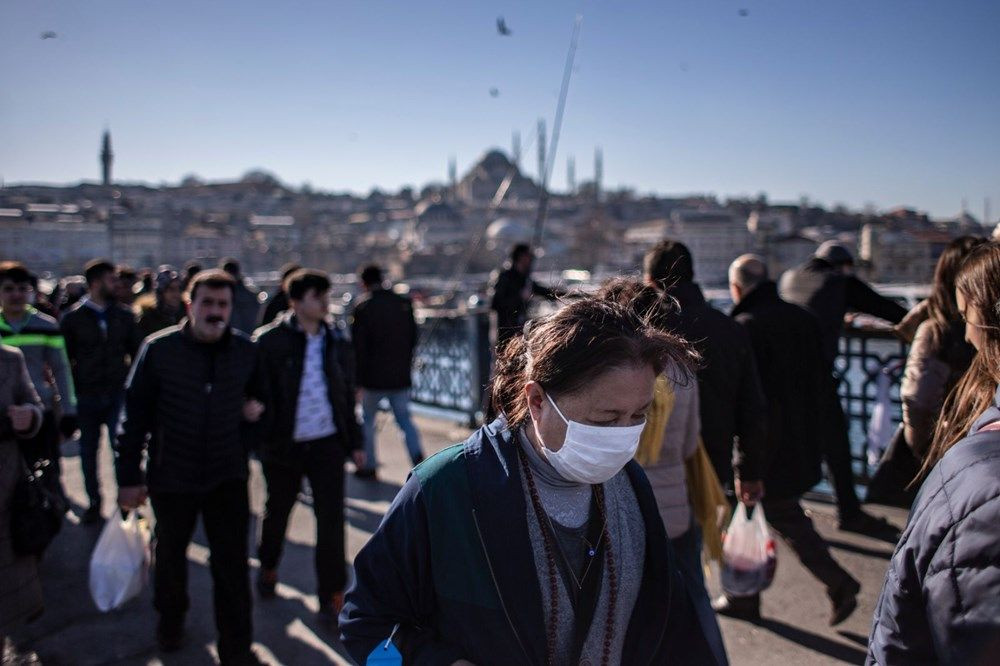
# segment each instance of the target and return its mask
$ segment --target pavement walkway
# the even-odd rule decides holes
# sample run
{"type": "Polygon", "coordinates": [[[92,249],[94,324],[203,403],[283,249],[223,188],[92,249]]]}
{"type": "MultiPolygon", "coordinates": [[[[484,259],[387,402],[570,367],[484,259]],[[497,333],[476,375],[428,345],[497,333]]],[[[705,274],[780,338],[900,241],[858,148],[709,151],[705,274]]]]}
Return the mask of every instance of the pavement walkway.
{"type": "MultiPolygon", "coordinates": [[[[14,634],[15,647],[8,645],[4,663],[41,663],[47,666],[146,665],[208,666],[215,663],[211,585],[206,541],[200,527],[189,550],[191,604],[185,649],[167,656],[158,654],[154,633],[156,618],[148,588],[122,609],[104,615],[95,609],[88,590],[88,559],[101,527],[67,524],[49,549],[41,568],[47,607],[43,617],[14,634]]],[[[774,584],[763,596],[763,620],[757,624],[722,618],[720,623],[733,666],[776,664],[862,664],[873,610],[893,545],[836,530],[834,507],[815,502],[808,503],[821,533],[830,541],[835,556],[863,585],[858,610],[836,630],[826,626],[829,609],[821,585],[808,574],[779,539],[777,572],[774,584]]],[[[317,603],[312,562],[315,522],[304,495],[292,514],[284,557],[281,566],[277,600],[254,603],[255,646],[260,655],[271,662],[299,666],[351,663],[338,640],[314,619],[317,603]]],[[[365,543],[405,479],[409,465],[400,434],[389,416],[384,414],[379,441],[381,471],[379,483],[362,482],[347,474],[347,544],[351,559],[365,543]]],[[[464,439],[470,431],[443,419],[416,417],[427,451],[432,452],[464,439]]],[[[75,509],[81,512],[85,502],[78,457],[70,444],[64,452],[64,480],[75,509]]],[[[253,463],[251,484],[252,534],[256,533],[263,510],[265,489],[259,466],[253,463]]],[[[106,446],[101,449],[105,516],[112,512],[114,487],[110,453],[106,446]]],[[[868,507],[901,527],[906,515],[899,510],[868,507]]],[[[254,575],[258,564],[252,560],[254,575]]]]}

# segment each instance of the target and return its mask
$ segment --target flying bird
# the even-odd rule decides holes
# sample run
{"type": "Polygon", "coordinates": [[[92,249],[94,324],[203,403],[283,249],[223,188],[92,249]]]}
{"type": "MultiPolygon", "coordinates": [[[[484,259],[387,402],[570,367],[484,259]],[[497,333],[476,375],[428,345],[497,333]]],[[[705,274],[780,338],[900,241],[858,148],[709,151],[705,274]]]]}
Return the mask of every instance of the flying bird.
{"type": "Polygon", "coordinates": [[[502,16],[497,18],[497,30],[499,35],[504,36],[510,36],[512,33],[510,29],[507,26],[504,18],[502,16]]]}
{"type": "Polygon", "coordinates": [[[497,87],[494,87],[490,88],[489,93],[491,97],[495,98],[499,96],[500,92],[497,87]]]}
{"type": "Polygon", "coordinates": [[[41,33],[40,37],[42,40],[53,39],[57,38],[57,33],[53,31],[46,31],[41,33]]]}
{"type": "Polygon", "coordinates": [[[749,14],[749,10],[744,8],[739,10],[739,16],[743,17],[747,17],[749,14]]]}

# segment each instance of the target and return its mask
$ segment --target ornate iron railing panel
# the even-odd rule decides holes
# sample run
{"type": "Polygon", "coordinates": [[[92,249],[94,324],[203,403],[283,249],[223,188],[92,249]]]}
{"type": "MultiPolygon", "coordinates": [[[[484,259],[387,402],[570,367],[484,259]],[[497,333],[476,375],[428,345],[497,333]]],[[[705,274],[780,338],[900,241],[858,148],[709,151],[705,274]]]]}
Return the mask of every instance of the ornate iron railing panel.
{"type": "Polygon", "coordinates": [[[851,444],[856,469],[861,479],[867,479],[871,472],[867,451],[867,436],[872,413],[877,401],[879,376],[884,372],[889,378],[889,391],[892,407],[890,414],[894,425],[898,425],[902,418],[899,391],[907,353],[907,345],[888,331],[880,330],[846,329],[840,341],[840,353],[835,363],[835,372],[839,380],[839,394],[849,422],[851,444]]]}
{"type": "Polygon", "coordinates": [[[490,355],[489,334],[489,321],[486,313],[467,314],[435,314],[422,318],[412,378],[411,396],[416,403],[464,413],[471,424],[481,420],[484,387],[489,378],[490,355]]]}
{"type": "MultiPolygon", "coordinates": [[[[484,389],[489,377],[491,358],[488,315],[484,311],[468,314],[431,314],[422,319],[414,369],[412,395],[415,402],[462,413],[471,425],[482,421],[484,389]]],[[[871,471],[867,454],[867,436],[870,419],[877,400],[878,376],[887,368],[888,372],[893,424],[898,424],[901,419],[899,388],[908,347],[887,331],[847,329],[842,337],[835,369],[839,382],[839,392],[849,423],[852,451],[859,480],[867,479],[871,471]]]]}

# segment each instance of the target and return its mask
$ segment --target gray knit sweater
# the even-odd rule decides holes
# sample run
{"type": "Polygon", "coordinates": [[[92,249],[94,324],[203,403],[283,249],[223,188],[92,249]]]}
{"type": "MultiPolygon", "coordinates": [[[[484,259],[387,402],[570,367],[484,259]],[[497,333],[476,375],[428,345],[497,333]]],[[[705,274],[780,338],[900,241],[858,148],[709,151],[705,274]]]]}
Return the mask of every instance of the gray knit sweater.
{"type": "MultiPolygon", "coordinates": [[[[622,471],[604,484],[608,529],[618,577],[618,591],[611,651],[611,663],[620,664],[625,635],[639,591],[644,565],[645,543],[645,528],[636,497],[626,472],[622,471]]],[[[519,432],[518,440],[527,457],[543,508],[553,522],[566,528],[575,528],[584,524],[588,517],[591,495],[590,486],[565,480],[537,452],[524,434],[519,432]]],[[[523,469],[521,475],[525,494],[528,530],[539,580],[546,624],[550,621],[550,598],[547,563],[542,532],[535,515],[523,469]]],[[[581,655],[581,663],[600,664],[606,624],[609,593],[608,573],[602,557],[601,563],[602,583],[594,618],[581,655]]],[[[558,613],[556,665],[569,664],[574,620],[573,608],[561,575],[558,590],[558,613]]]]}

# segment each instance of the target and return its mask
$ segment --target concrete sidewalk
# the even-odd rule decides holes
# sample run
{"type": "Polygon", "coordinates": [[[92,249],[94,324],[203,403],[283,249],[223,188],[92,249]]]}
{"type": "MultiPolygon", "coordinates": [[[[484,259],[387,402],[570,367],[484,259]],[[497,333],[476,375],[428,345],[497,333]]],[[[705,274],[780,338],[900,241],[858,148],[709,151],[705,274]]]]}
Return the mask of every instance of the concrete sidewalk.
{"type": "MultiPolygon", "coordinates": [[[[191,600],[185,649],[170,655],[158,654],[154,633],[156,621],[149,588],[120,610],[105,615],[95,610],[88,588],[88,559],[101,528],[67,523],[47,553],[41,568],[47,608],[42,618],[15,633],[17,659],[48,666],[114,664],[213,665],[214,624],[207,544],[200,528],[188,553],[190,562],[189,585],[191,600]]],[[[808,575],[784,544],[779,542],[779,562],[774,586],[763,595],[763,622],[755,624],[722,618],[720,622],[733,665],[862,663],[873,609],[893,546],[836,530],[833,506],[809,503],[821,533],[830,540],[835,556],[863,585],[858,611],[834,631],[827,626],[828,605],[820,584],[808,575]]],[[[254,603],[255,647],[263,657],[275,663],[297,665],[350,663],[337,639],[314,620],[317,605],[312,559],[315,521],[307,505],[300,501],[292,515],[284,557],[281,566],[277,600],[254,603]]],[[[352,559],[375,529],[410,468],[401,438],[389,416],[383,415],[379,446],[382,466],[379,483],[359,482],[349,473],[347,485],[348,551],[352,559]]],[[[432,452],[465,438],[469,431],[446,421],[417,417],[426,450],[432,452]]],[[[70,448],[63,460],[67,490],[78,511],[86,504],[78,458],[70,448]]],[[[264,485],[258,465],[254,462],[251,482],[252,534],[256,534],[264,502],[264,485]]],[[[112,513],[114,487],[110,453],[105,445],[102,450],[102,485],[105,492],[105,515],[112,513]]],[[[901,526],[906,517],[902,511],[873,509],[901,526]]]]}

